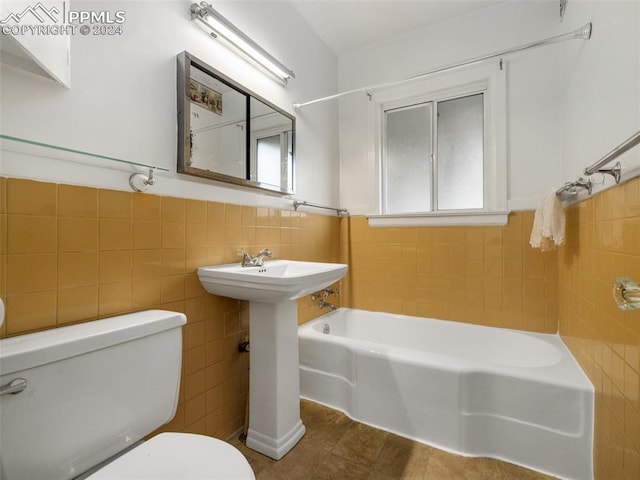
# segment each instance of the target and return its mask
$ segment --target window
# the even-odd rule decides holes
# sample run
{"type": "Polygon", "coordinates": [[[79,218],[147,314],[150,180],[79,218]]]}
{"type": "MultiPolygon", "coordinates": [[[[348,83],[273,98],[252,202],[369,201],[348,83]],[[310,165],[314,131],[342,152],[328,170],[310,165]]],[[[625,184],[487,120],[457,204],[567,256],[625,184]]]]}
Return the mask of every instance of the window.
{"type": "Polygon", "coordinates": [[[476,209],[484,207],[484,93],[437,102],[437,133],[436,137],[437,151],[433,158],[437,177],[436,210],[447,210],[476,209]]]}
{"type": "Polygon", "coordinates": [[[440,77],[435,81],[414,87],[408,95],[406,89],[394,99],[393,92],[378,96],[380,139],[380,214],[369,215],[370,225],[473,224],[505,224],[507,219],[506,204],[506,91],[503,71],[496,72],[494,65],[461,74],[440,77]]]}
{"type": "Polygon", "coordinates": [[[432,101],[385,110],[385,130],[383,160],[383,171],[384,213],[405,213],[484,208],[484,93],[438,101],[432,101]]]}
{"type": "Polygon", "coordinates": [[[432,202],[432,170],[431,165],[432,141],[432,103],[424,103],[385,111],[386,129],[386,147],[383,154],[383,213],[392,213],[426,212],[431,210],[432,202]]]}

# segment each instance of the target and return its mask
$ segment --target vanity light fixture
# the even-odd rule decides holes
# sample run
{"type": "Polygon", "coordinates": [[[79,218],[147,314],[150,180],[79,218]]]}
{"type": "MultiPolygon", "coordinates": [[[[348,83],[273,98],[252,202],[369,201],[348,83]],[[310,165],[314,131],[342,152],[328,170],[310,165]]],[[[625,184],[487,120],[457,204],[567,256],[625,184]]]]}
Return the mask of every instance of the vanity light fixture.
{"type": "Polygon", "coordinates": [[[191,19],[197,23],[213,38],[220,38],[252,60],[285,84],[286,84],[289,78],[295,78],[294,73],[271,55],[207,3],[203,1],[199,3],[193,3],[190,8],[191,15],[191,19]]]}

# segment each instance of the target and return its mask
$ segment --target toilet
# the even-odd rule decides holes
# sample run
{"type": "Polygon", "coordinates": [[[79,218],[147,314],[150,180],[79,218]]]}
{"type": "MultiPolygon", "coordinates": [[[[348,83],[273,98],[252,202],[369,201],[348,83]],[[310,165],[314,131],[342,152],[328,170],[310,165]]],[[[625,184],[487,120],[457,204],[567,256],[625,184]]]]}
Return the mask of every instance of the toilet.
{"type": "Polygon", "coordinates": [[[144,437],[171,420],[175,414],[178,401],[182,352],[181,327],[187,322],[184,314],[159,310],[149,310],[0,340],[0,477],[4,480],[115,480],[119,479],[194,480],[254,480],[255,476],[245,457],[230,444],[208,436],[184,433],[161,433],[145,441],[144,437]]]}

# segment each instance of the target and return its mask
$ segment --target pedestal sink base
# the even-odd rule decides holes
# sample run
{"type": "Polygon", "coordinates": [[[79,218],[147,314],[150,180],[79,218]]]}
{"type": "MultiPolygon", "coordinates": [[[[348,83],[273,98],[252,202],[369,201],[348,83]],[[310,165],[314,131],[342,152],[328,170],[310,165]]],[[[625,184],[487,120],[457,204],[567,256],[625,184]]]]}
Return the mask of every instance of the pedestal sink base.
{"type": "Polygon", "coordinates": [[[202,267],[198,269],[198,276],[205,289],[210,293],[250,301],[250,363],[249,426],[247,438],[247,446],[277,460],[286,454],[304,436],[305,428],[300,419],[298,339],[296,299],[327,287],[344,276],[348,266],[341,264],[280,260],[267,261],[263,266],[246,267],[236,264],[202,267]]]}
{"type": "Polygon", "coordinates": [[[299,420],[292,430],[287,434],[278,439],[266,436],[249,428],[246,441],[246,445],[250,448],[274,459],[278,460],[294,447],[300,439],[304,436],[306,429],[301,420],[299,420]]]}
{"type": "Polygon", "coordinates": [[[300,419],[300,407],[299,368],[297,322],[297,304],[295,300],[285,300],[276,303],[250,302],[250,338],[251,344],[250,361],[249,427],[246,446],[277,460],[283,456],[298,442],[306,431],[300,419]]]}

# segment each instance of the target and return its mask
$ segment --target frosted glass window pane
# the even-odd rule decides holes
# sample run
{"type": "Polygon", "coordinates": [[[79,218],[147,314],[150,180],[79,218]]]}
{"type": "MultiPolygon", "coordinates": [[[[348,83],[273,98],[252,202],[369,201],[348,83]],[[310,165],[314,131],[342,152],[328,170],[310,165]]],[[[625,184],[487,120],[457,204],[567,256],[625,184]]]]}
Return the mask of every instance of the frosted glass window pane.
{"type": "Polygon", "coordinates": [[[470,96],[439,102],[437,106],[437,174],[438,210],[483,208],[484,202],[484,193],[483,189],[484,179],[484,118],[483,93],[470,96]]]}
{"type": "Polygon", "coordinates": [[[430,164],[431,144],[431,102],[419,105],[405,108],[386,111],[386,137],[385,176],[385,213],[393,213],[426,212],[431,210],[431,168],[430,164]]]}
{"type": "Polygon", "coordinates": [[[258,159],[257,163],[258,167],[257,178],[258,182],[280,187],[281,181],[281,161],[280,134],[268,137],[260,138],[257,142],[257,150],[256,155],[258,159]]]}

